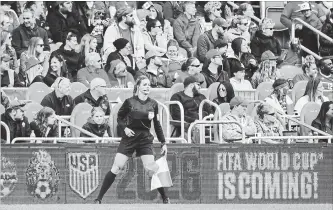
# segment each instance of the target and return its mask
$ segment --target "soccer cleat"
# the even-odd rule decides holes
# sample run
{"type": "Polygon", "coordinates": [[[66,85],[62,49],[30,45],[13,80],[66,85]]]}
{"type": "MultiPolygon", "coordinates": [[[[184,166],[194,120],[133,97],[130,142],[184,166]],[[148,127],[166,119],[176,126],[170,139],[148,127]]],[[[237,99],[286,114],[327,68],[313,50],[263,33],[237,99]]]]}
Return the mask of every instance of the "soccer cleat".
{"type": "Polygon", "coordinates": [[[164,200],[163,198],[163,204],[171,204],[170,200],[167,196],[164,200]]]}
{"type": "Polygon", "coordinates": [[[94,202],[96,204],[101,204],[101,200],[97,199],[95,199],[94,202]]]}

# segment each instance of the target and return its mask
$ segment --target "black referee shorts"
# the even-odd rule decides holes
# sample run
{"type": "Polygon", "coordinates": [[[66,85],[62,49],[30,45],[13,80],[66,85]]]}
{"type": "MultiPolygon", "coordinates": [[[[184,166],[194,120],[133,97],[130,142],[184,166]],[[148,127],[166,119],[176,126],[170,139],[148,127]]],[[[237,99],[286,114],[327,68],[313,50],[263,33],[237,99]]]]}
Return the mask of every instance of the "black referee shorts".
{"type": "Polygon", "coordinates": [[[117,153],[120,153],[125,155],[131,158],[135,150],[136,152],[136,156],[139,157],[143,155],[153,155],[153,140],[154,138],[152,134],[151,134],[149,130],[132,130],[135,132],[135,136],[129,137],[124,134],[117,150],[117,153]]]}

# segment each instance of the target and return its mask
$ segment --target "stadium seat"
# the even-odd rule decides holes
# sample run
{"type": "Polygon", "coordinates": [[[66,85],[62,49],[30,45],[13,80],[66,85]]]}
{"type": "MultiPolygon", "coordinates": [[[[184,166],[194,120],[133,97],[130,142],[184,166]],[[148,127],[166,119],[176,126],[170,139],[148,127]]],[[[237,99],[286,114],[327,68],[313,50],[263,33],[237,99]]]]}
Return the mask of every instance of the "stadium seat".
{"type": "MultiPolygon", "coordinates": [[[[230,104],[228,103],[223,103],[219,105],[219,109],[220,107],[222,117],[228,113],[230,112],[230,104]]],[[[213,127],[214,136],[214,140],[215,142],[219,142],[220,138],[219,140],[219,134],[218,136],[219,129],[218,124],[214,124],[213,127]]],[[[218,111],[216,110],[214,115],[214,119],[212,120],[216,121],[221,120],[218,115],[218,111]]]]}
{"type": "Polygon", "coordinates": [[[28,104],[24,107],[26,108],[25,115],[28,119],[29,122],[32,122],[36,116],[36,114],[44,107],[39,103],[33,102],[31,103],[26,103],[28,104]]]}
{"type": "Polygon", "coordinates": [[[205,96],[206,96],[206,98],[212,101],[213,100],[216,98],[217,98],[217,89],[220,83],[218,82],[214,82],[216,83],[213,83],[209,86],[205,96]]]}
{"type": "Polygon", "coordinates": [[[257,96],[256,98],[259,100],[263,100],[270,95],[273,91],[272,82],[264,82],[260,83],[256,90],[257,96]]]}
{"type": "Polygon", "coordinates": [[[172,96],[176,93],[184,90],[184,84],[182,83],[177,83],[175,84],[170,88],[169,93],[168,99],[170,100],[172,96]]]}
{"type": "Polygon", "coordinates": [[[0,114],[6,113],[5,112],[5,108],[1,103],[0,105],[0,114]]]}
{"type": "Polygon", "coordinates": [[[28,98],[27,99],[28,88],[10,88],[2,87],[1,90],[8,96],[10,100],[27,100],[28,98]]]}
{"type": "Polygon", "coordinates": [[[111,113],[109,119],[109,124],[111,129],[112,137],[121,137],[119,133],[118,135],[117,125],[119,124],[117,124],[118,112],[121,107],[123,103],[118,103],[112,108],[111,113]]]}
{"type": "Polygon", "coordinates": [[[293,89],[292,90],[292,99],[294,103],[295,105],[299,99],[304,95],[307,83],[309,82],[307,81],[300,81],[295,84],[293,89]]]}
{"type": "MultiPolygon", "coordinates": [[[[88,119],[91,115],[91,111],[93,107],[90,104],[86,103],[81,103],[77,105],[76,105],[73,110],[71,115],[70,122],[80,127],[81,127],[86,123],[88,119]]],[[[71,127],[71,131],[72,137],[79,137],[80,135],[80,131],[76,129],[71,127]]]]}
{"type": "Polygon", "coordinates": [[[281,74],[281,78],[288,79],[293,79],[296,75],[301,74],[303,74],[303,72],[301,68],[296,66],[290,65],[286,65],[282,66],[279,70],[280,74],[281,74]]]}
{"type": "Polygon", "coordinates": [[[28,92],[28,100],[31,100],[37,103],[41,103],[41,102],[45,96],[51,92],[53,90],[44,83],[40,82],[35,82],[29,87],[28,92]]]}
{"type": "MultiPolygon", "coordinates": [[[[300,116],[300,121],[306,124],[311,125],[313,120],[316,118],[320,110],[320,105],[314,102],[308,102],[307,105],[306,103],[302,109],[300,116]]],[[[308,136],[310,129],[307,128],[303,126],[301,126],[301,135],[304,136],[308,136]]]]}
{"type": "Polygon", "coordinates": [[[82,83],[78,82],[75,82],[71,83],[71,90],[69,94],[74,100],[77,96],[78,96],[84,92],[88,90],[88,88],[82,83]]]}

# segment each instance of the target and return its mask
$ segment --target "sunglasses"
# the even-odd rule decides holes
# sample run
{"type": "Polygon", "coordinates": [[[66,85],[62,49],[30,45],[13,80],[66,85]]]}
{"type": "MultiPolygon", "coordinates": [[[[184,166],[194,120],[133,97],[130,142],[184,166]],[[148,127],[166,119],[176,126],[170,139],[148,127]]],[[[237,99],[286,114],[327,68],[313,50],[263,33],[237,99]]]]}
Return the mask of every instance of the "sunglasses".
{"type": "Polygon", "coordinates": [[[160,25],[156,26],[154,27],[156,28],[162,28],[162,26],[160,25]]]}
{"type": "Polygon", "coordinates": [[[220,11],[221,11],[221,8],[218,8],[215,10],[220,11]]]}
{"type": "Polygon", "coordinates": [[[128,14],[130,15],[125,15],[128,17],[133,17],[133,14],[128,14]]]}
{"type": "Polygon", "coordinates": [[[267,113],[267,115],[274,116],[276,114],[274,113],[267,113]]]}
{"type": "Polygon", "coordinates": [[[223,30],[227,30],[229,28],[227,27],[222,27],[223,30]]]}
{"type": "Polygon", "coordinates": [[[224,88],[220,88],[219,91],[221,91],[225,92],[227,90],[224,88]]]}
{"type": "Polygon", "coordinates": [[[200,67],[200,63],[199,65],[192,65],[190,66],[196,67],[200,67]]]}

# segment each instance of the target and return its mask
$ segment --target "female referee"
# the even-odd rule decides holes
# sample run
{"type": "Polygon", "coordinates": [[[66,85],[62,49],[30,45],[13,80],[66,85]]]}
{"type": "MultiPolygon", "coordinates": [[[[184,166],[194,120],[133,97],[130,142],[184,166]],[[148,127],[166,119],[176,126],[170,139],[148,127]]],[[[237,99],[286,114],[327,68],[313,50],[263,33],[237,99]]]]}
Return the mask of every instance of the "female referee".
{"type": "MultiPolygon", "coordinates": [[[[153,147],[153,136],[150,132],[151,124],[151,120],[153,120],[156,133],[158,139],[161,143],[161,154],[167,155],[167,148],[165,143],[165,139],[162,128],[157,116],[158,114],[158,106],[157,102],[149,97],[148,96],[150,92],[150,80],[145,76],[139,76],[134,87],[133,97],[126,99],[120,109],[119,109],[117,121],[119,126],[125,133],[122,138],[118,148],[112,168],[106,175],[98,196],[95,200],[95,203],[101,203],[103,197],[114,181],[116,176],[124,167],[128,159],[132,156],[135,150],[138,157],[141,157],[144,166],[148,171],[148,167],[154,165],[154,159],[152,145],[153,147]]],[[[166,204],[171,203],[165,193],[164,188],[157,188],[158,192],[160,193],[164,203],[166,204]]]]}

